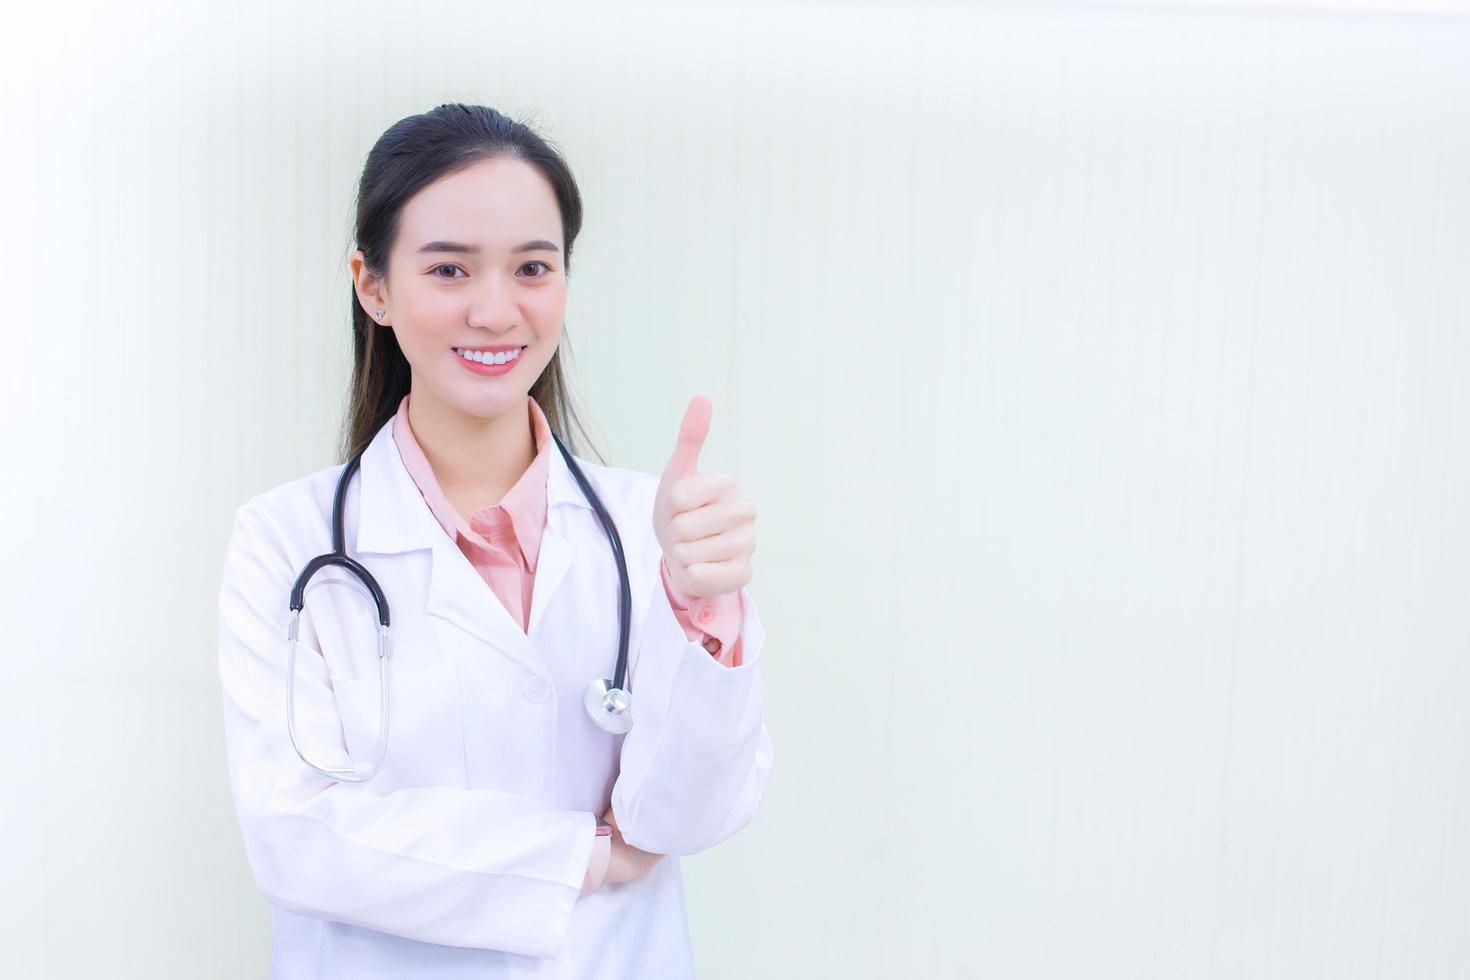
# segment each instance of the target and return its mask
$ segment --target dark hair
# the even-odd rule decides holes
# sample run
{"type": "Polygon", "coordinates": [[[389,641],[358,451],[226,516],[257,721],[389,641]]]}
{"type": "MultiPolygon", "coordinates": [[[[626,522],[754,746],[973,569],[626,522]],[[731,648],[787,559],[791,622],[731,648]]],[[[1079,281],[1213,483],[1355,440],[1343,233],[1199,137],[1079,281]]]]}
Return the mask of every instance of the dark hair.
{"type": "MultiPolygon", "coordinates": [[[[559,205],[564,239],[563,265],[569,275],[573,244],[582,222],[581,198],[575,181],[563,157],[531,128],[489,107],[453,103],[399,120],[382,134],[369,152],[358,186],[354,224],[356,245],[363,253],[365,267],[376,276],[386,276],[389,254],[399,230],[402,207],[414,194],[435,181],[484,160],[506,157],[522,160],[539,170],[551,185],[559,205]]],[[[351,296],[354,363],[341,449],[343,463],[364,448],[393,414],[410,387],[410,369],[392,329],[369,318],[352,287],[351,296]]],[[[585,429],[573,409],[562,366],[561,352],[568,344],[564,323],[562,342],[529,392],[546,416],[547,422],[573,453],[582,454],[568,428],[573,423],[586,439],[585,429]]]]}

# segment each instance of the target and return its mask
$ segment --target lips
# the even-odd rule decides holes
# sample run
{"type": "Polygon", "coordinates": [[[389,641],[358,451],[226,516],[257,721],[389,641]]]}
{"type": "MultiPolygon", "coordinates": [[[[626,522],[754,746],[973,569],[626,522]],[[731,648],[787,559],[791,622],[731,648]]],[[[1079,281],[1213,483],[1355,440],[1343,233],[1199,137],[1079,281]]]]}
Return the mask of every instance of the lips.
{"type": "MultiPolygon", "coordinates": [[[[491,363],[485,363],[462,356],[457,349],[452,349],[456,360],[468,370],[483,376],[491,376],[505,374],[512,370],[519,363],[521,354],[500,364],[491,363]]],[[[512,347],[508,350],[521,351],[525,349],[512,347]]]]}

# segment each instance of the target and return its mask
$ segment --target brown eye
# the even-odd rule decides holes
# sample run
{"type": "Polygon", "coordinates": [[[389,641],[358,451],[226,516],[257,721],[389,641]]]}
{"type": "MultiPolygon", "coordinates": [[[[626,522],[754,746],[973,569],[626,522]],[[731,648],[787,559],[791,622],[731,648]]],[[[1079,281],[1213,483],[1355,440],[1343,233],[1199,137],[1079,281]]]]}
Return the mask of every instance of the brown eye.
{"type": "MultiPolygon", "coordinates": [[[[442,269],[455,269],[460,271],[464,271],[459,266],[452,264],[441,264],[434,268],[435,273],[442,269]]],[[[435,277],[444,278],[459,278],[455,276],[437,276],[435,277]]]]}
{"type": "Polygon", "coordinates": [[[541,275],[533,276],[533,278],[545,277],[543,276],[551,271],[549,266],[539,261],[531,261],[521,267],[524,269],[530,266],[539,266],[547,272],[541,275]]]}

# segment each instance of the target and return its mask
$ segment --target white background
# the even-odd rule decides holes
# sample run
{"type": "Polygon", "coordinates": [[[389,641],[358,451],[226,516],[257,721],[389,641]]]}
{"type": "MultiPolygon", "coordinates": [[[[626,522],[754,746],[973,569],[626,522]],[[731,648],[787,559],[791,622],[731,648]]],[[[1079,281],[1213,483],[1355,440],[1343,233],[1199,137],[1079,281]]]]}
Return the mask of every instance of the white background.
{"type": "Polygon", "coordinates": [[[225,777],[215,642],[215,594],[233,508],[251,495],[331,463],[348,374],[350,204],[365,152],[389,124],[444,101],[484,102],[531,123],[566,152],[587,202],[567,317],[576,392],[609,463],[657,473],[691,394],[715,405],[702,469],[732,473],[760,511],[753,589],[771,636],[763,658],[776,769],[758,819],[733,840],[684,862],[700,977],[1454,978],[1470,968],[1470,182],[1470,23],[1461,4],[1323,3],[695,4],[324,3],[32,5],[0,34],[5,479],[0,480],[6,646],[0,664],[0,953],[13,977],[264,977],[269,967],[269,909],[252,885],[225,777]]]}

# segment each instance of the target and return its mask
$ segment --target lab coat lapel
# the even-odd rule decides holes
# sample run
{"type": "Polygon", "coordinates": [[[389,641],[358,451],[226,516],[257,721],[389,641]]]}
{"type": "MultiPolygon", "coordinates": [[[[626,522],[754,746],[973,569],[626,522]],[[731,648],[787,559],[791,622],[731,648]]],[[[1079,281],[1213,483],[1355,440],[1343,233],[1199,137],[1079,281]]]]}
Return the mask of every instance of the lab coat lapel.
{"type": "Polygon", "coordinates": [[[394,555],[433,548],[437,540],[447,537],[410,476],[392,439],[392,418],[379,428],[363,453],[358,476],[354,482],[358,490],[358,517],[353,548],[356,554],[394,555]]]}
{"type": "Polygon", "coordinates": [[[549,448],[550,458],[547,480],[547,523],[542,537],[533,589],[532,604],[527,631],[533,635],[567,573],[579,548],[586,549],[590,544],[581,537],[574,537],[582,519],[578,511],[591,511],[591,506],[578,485],[559,448],[553,445],[549,448]]]}
{"type": "Polygon", "coordinates": [[[534,636],[550,600],[564,579],[571,564],[572,548],[565,538],[563,531],[567,509],[548,506],[547,525],[543,532],[533,588],[532,601],[528,625],[528,633],[534,636]]]}
{"type": "MultiPolygon", "coordinates": [[[[356,536],[358,553],[393,554],[429,549],[432,557],[431,580],[424,612],[454,625],[541,676],[546,667],[530,640],[434,516],[405,467],[391,435],[391,419],[382,426],[362,456],[359,519],[356,536]]],[[[558,449],[552,445],[547,488],[547,526],[542,539],[534,583],[529,629],[533,634],[548,605],[569,570],[575,550],[566,533],[568,515],[577,508],[591,510],[558,449]]]]}

